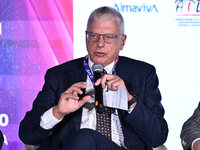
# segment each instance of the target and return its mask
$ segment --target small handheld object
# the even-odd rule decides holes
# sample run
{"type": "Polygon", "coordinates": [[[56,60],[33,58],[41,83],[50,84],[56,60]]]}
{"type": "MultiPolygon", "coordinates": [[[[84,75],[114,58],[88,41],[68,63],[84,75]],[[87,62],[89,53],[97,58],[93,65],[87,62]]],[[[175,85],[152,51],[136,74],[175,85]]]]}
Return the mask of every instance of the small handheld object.
{"type": "MultiPolygon", "coordinates": [[[[95,96],[95,106],[97,110],[97,111],[101,111],[103,107],[103,91],[102,86],[100,83],[98,86],[94,86],[95,96]]],[[[95,82],[100,78],[102,77],[103,73],[103,66],[101,64],[97,63],[95,63],[94,65],[93,63],[92,69],[94,76],[94,82],[95,82]]]]}
{"type": "Polygon", "coordinates": [[[78,94],[79,100],[83,98],[85,95],[86,89],[85,88],[81,88],[81,90],[83,93],[82,94],[78,94]]]}

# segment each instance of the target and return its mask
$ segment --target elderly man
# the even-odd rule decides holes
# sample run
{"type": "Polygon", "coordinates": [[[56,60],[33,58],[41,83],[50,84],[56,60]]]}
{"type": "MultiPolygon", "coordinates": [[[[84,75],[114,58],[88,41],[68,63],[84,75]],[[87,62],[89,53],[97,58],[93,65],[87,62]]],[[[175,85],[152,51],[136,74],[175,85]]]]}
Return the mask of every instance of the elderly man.
{"type": "Polygon", "coordinates": [[[158,80],[155,69],[152,65],[125,57],[118,56],[120,51],[124,47],[126,40],[126,36],[124,33],[124,20],[120,13],[114,9],[109,7],[100,7],[92,12],[88,20],[86,34],[86,43],[88,54],[86,57],[70,61],[50,69],[46,72],[45,83],[42,90],[34,101],[32,110],[26,113],[25,117],[20,124],[19,135],[21,140],[26,144],[38,145],[39,149],[58,150],[121,150],[125,149],[134,150],[150,150],[154,147],[161,145],[166,141],[168,133],[168,127],[164,117],[164,109],[161,104],[161,96],[158,87],[158,80]],[[118,100],[128,106],[127,110],[103,106],[100,112],[96,103],[92,95],[85,94],[97,87],[100,86],[110,93],[109,101],[113,101],[118,100]],[[101,64],[107,73],[98,79],[94,81],[92,66],[97,63],[101,64]],[[105,117],[107,120],[105,124],[101,119],[105,117]],[[104,125],[102,128],[100,124],[104,125]]]}

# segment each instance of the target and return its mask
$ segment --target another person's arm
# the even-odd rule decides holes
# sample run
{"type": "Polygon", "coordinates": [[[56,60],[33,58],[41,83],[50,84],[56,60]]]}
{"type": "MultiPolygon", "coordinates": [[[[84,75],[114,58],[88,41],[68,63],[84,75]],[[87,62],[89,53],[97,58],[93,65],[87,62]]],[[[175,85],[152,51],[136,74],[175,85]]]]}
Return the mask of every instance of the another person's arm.
{"type": "Polygon", "coordinates": [[[181,142],[184,149],[185,150],[187,150],[191,148],[194,148],[194,150],[200,150],[200,141],[197,139],[200,138],[200,102],[198,106],[195,110],[193,115],[184,123],[182,128],[180,138],[181,136],[181,142]],[[193,147],[192,145],[193,142],[193,147]],[[198,141],[195,141],[196,140],[198,141]]]}

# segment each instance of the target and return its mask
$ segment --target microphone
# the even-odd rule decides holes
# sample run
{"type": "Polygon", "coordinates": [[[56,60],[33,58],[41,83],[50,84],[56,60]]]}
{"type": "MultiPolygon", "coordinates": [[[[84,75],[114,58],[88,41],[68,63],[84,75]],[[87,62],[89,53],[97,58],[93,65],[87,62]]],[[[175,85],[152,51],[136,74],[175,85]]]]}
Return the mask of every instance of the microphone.
{"type": "MultiPolygon", "coordinates": [[[[97,109],[97,111],[101,111],[103,107],[103,91],[102,86],[100,83],[98,86],[94,86],[95,98],[95,106],[97,109]]],[[[100,78],[102,77],[103,73],[103,66],[99,63],[95,63],[94,65],[93,63],[92,69],[94,76],[94,82],[95,82],[100,78]]]]}

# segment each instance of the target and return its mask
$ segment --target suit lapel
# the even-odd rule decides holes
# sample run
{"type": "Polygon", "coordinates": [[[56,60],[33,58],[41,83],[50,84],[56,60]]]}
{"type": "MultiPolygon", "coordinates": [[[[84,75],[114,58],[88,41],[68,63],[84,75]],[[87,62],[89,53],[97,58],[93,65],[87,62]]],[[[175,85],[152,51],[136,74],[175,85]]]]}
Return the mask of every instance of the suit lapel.
{"type": "Polygon", "coordinates": [[[78,63],[74,66],[72,66],[73,79],[71,80],[79,82],[86,81],[86,79],[87,75],[85,70],[84,67],[83,63],[83,59],[80,59],[78,63]]]}
{"type": "MultiPolygon", "coordinates": [[[[116,75],[120,77],[122,79],[123,79],[126,85],[127,86],[128,86],[126,82],[126,76],[128,76],[124,73],[126,73],[126,67],[125,69],[126,64],[123,64],[122,58],[119,56],[119,60],[116,66],[116,75]]],[[[127,116],[127,111],[122,110],[118,109],[119,118],[122,125],[123,120],[122,122],[122,118],[125,118],[126,114],[127,116]]]]}
{"type": "Polygon", "coordinates": [[[77,132],[80,128],[81,123],[82,111],[82,106],[81,108],[77,110],[74,114],[73,120],[75,129],[77,132]]]}
{"type": "MultiPolygon", "coordinates": [[[[74,69],[73,76],[73,80],[77,81],[78,82],[86,81],[87,75],[83,65],[83,59],[80,60],[82,60],[79,65],[76,65],[79,67],[75,68],[74,69]]],[[[82,107],[75,112],[74,111],[73,123],[74,121],[74,126],[76,131],[80,129],[81,120],[82,114],[82,107]]]]}

